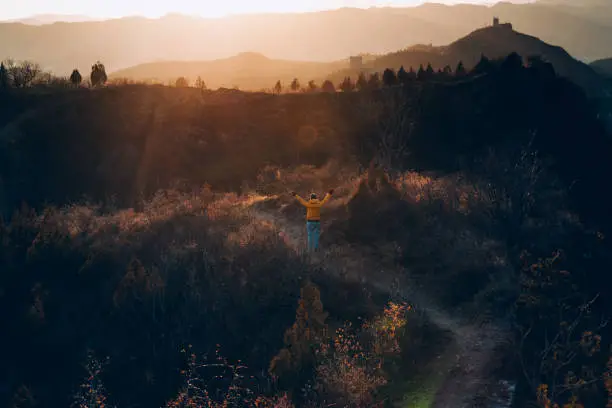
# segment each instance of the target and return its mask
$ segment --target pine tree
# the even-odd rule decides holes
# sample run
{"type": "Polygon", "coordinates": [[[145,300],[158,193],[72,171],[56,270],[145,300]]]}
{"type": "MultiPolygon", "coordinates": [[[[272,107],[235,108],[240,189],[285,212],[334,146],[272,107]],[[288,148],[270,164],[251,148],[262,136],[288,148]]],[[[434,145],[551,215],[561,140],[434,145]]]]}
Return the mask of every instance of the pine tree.
{"type": "Polygon", "coordinates": [[[455,70],[455,76],[458,77],[463,77],[466,75],[466,71],[462,61],[459,61],[459,62],[456,69],[455,70]]]}
{"type": "Polygon", "coordinates": [[[420,81],[422,81],[426,79],[426,74],[422,64],[421,64],[417,73],[417,79],[420,81]]]}
{"type": "Polygon", "coordinates": [[[426,77],[428,80],[432,79],[435,75],[434,69],[432,67],[430,63],[428,63],[425,71],[426,75],[426,77]]]}
{"type": "Polygon", "coordinates": [[[346,76],[339,86],[339,89],[344,92],[351,92],[354,90],[355,86],[351,80],[351,78],[346,76]]]}
{"type": "Polygon", "coordinates": [[[501,69],[506,72],[515,72],[520,71],[523,67],[523,60],[521,56],[516,52],[512,52],[503,60],[501,65],[501,69]]]}
{"type": "Polygon", "coordinates": [[[410,79],[408,73],[407,73],[402,65],[399,70],[397,74],[397,79],[400,84],[406,84],[409,80],[410,79]]]}
{"type": "Polygon", "coordinates": [[[274,88],[274,93],[278,95],[279,94],[282,92],[282,85],[280,80],[278,80],[275,85],[274,88]]]}
{"type": "Polygon", "coordinates": [[[290,89],[294,92],[297,92],[300,88],[300,83],[298,79],[299,78],[294,78],[291,83],[290,85],[290,89]]]}
{"type": "Polygon", "coordinates": [[[476,75],[481,74],[490,73],[493,69],[493,65],[489,59],[483,54],[481,54],[481,59],[471,71],[471,73],[476,75]]]}
{"type": "Polygon", "coordinates": [[[356,86],[357,90],[362,91],[366,90],[368,87],[368,81],[367,81],[364,73],[362,72],[361,72],[358,77],[356,84],[356,86]]]}
{"type": "Polygon", "coordinates": [[[74,86],[78,86],[80,85],[82,81],[82,77],[78,69],[74,69],[71,74],[70,77],[70,81],[74,86]]]}
{"type": "Polygon", "coordinates": [[[371,74],[368,80],[368,88],[371,89],[379,89],[381,84],[381,82],[380,77],[378,72],[374,72],[376,73],[371,74]]]}
{"type": "Polygon", "coordinates": [[[388,68],[384,70],[383,75],[383,84],[386,86],[392,86],[396,84],[397,82],[397,78],[395,72],[391,69],[388,68]]]}

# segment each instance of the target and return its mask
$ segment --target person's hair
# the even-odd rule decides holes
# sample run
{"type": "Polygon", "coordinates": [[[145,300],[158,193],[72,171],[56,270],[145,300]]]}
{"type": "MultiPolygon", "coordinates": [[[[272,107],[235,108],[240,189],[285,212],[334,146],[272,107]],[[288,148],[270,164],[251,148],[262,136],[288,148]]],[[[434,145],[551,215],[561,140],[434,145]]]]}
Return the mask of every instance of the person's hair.
{"type": "Polygon", "coordinates": [[[317,198],[317,194],[315,193],[311,193],[310,198],[311,199],[315,199],[317,198]]]}

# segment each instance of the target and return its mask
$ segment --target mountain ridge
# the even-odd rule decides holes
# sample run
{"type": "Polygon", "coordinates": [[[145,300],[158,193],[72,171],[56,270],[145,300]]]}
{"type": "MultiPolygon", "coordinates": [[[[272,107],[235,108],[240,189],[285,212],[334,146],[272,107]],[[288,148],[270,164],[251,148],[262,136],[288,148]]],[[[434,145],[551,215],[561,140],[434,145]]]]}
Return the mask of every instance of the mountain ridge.
{"type": "MultiPolygon", "coordinates": [[[[589,94],[593,96],[599,96],[609,87],[596,72],[586,64],[573,58],[563,47],[549,44],[535,36],[515,31],[510,24],[503,24],[497,27],[493,26],[478,29],[446,46],[434,47],[409,48],[377,58],[368,66],[371,70],[380,71],[386,68],[412,67],[416,70],[421,65],[432,64],[433,69],[441,69],[448,64],[454,69],[460,60],[468,70],[473,68],[480,60],[483,55],[490,59],[496,59],[503,58],[515,51],[524,58],[538,56],[551,63],[558,74],[571,80],[581,87],[589,94]]],[[[335,74],[334,79],[338,79],[343,76],[355,75],[357,73],[347,70],[335,74]]]]}
{"type": "Polygon", "coordinates": [[[212,60],[190,61],[160,61],[141,64],[115,72],[108,77],[112,79],[126,78],[141,81],[150,81],[166,83],[173,83],[178,77],[184,77],[191,81],[195,80],[198,76],[202,78],[210,88],[229,87],[237,87],[241,89],[250,90],[271,89],[279,79],[285,86],[295,78],[302,80],[304,86],[307,80],[323,78],[330,73],[341,69],[348,65],[347,61],[324,62],[300,61],[269,58],[261,53],[251,52],[243,52],[230,57],[212,60]]]}
{"type": "Polygon", "coordinates": [[[401,66],[417,69],[421,65],[431,64],[434,69],[441,69],[448,65],[454,69],[460,60],[467,69],[474,68],[483,54],[491,59],[503,58],[515,51],[524,58],[539,56],[553,65],[558,74],[571,80],[581,87],[591,96],[601,96],[608,86],[592,67],[573,58],[564,48],[546,43],[537,37],[515,31],[509,23],[477,29],[445,46],[416,45],[397,51],[377,56],[364,61],[361,71],[350,68],[347,59],[329,63],[272,59],[259,53],[249,52],[238,54],[232,57],[209,61],[167,61],[142,64],[114,73],[111,78],[125,77],[137,80],[148,80],[153,79],[163,82],[170,82],[181,76],[194,80],[199,75],[211,88],[237,86],[243,89],[255,90],[272,87],[278,79],[285,85],[294,78],[298,78],[304,86],[308,80],[314,80],[320,84],[326,78],[337,84],[347,75],[355,80],[360,71],[369,72],[381,72],[387,68],[397,69],[401,66]]]}
{"type": "Polygon", "coordinates": [[[43,14],[36,14],[25,17],[0,21],[0,23],[20,23],[26,25],[31,25],[36,26],[59,23],[66,22],[66,23],[77,22],[82,22],[103,21],[103,18],[97,18],[85,15],[77,14],[62,14],[47,13],[43,14]]]}
{"type": "Polygon", "coordinates": [[[600,73],[602,75],[612,78],[612,57],[610,58],[606,58],[594,61],[589,65],[595,70],[595,71],[600,73]]]}
{"type": "Polygon", "coordinates": [[[485,27],[496,16],[513,23],[517,30],[531,33],[547,42],[562,46],[575,57],[589,61],[612,55],[612,44],[605,39],[612,37],[612,6],[579,9],[563,6],[500,3],[493,6],[462,5],[450,6],[431,4],[408,8],[342,9],[298,14],[290,13],[253,16],[231,16],[215,19],[205,19],[197,17],[173,16],[158,19],[136,18],[132,17],[102,21],[49,24],[34,26],[17,23],[0,23],[0,58],[31,59],[58,74],[68,75],[73,69],[88,70],[95,61],[102,60],[110,72],[156,60],[208,60],[228,57],[244,51],[255,51],[276,59],[324,61],[333,61],[360,53],[385,53],[418,43],[438,45],[447,44],[479,27],[485,27]]]}

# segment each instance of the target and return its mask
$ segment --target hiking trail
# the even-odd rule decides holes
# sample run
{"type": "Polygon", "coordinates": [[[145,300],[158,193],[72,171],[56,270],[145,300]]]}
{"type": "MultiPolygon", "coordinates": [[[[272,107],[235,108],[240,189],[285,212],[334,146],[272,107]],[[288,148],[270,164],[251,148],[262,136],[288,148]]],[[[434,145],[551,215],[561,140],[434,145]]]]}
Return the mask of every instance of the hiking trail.
{"type": "MultiPolygon", "coordinates": [[[[510,408],[513,390],[513,386],[505,381],[494,382],[489,367],[497,347],[507,341],[510,335],[509,329],[493,322],[482,323],[450,314],[432,300],[418,283],[410,278],[406,270],[397,266],[392,270],[381,270],[379,263],[348,245],[344,245],[338,248],[328,248],[309,256],[313,265],[323,264],[346,279],[351,279],[389,295],[390,300],[406,302],[412,306],[415,312],[424,314],[438,327],[451,333],[455,344],[440,354],[434,366],[441,378],[441,382],[429,400],[429,408],[469,408],[479,406],[490,408],[510,408]],[[483,397],[490,400],[486,403],[476,405],[476,400],[483,397]],[[489,396],[501,394],[496,402],[489,396]]],[[[267,224],[276,230],[283,238],[286,245],[298,253],[303,253],[307,245],[306,227],[301,219],[290,221],[281,213],[280,208],[264,209],[258,204],[278,197],[267,196],[241,205],[249,211],[252,221],[267,224]]],[[[400,406],[410,407],[415,405],[402,403],[400,406]]]]}

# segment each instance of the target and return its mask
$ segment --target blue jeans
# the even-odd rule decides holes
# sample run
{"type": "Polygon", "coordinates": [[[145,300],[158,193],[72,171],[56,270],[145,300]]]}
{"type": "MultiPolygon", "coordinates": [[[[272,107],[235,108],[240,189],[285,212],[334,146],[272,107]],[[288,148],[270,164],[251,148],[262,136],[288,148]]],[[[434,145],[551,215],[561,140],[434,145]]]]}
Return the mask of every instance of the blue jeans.
{"type": "Polygon", "coordinates": [[[311,251],[318,249],[319,239],[321,229],[320,222],[307,221],[308,246],[308,250],[311,251]]]}

